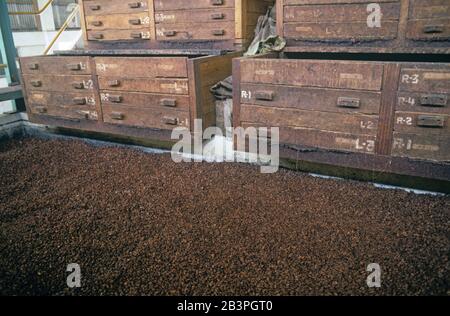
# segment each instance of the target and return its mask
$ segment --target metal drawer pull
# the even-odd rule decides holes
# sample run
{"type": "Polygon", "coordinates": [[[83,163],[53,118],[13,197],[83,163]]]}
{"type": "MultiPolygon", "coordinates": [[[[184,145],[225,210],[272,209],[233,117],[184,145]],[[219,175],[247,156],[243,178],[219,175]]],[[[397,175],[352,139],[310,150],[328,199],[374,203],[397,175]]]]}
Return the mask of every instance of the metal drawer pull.
{"type": "Polygon", "coordinates": [[[72,82],[72,87],[75,89],[84,89],[85,87],[84,88],[84,83],[82,82],[74,82],[73,84],[72,82]]]}
{"type": "Polygon", "coordinates": [[[174,99],[162,99],[161,101],[161,105],[163,106],[170,107],[176,107],[176,100],[174,99]]]}
{"type": "Polygon", "coordinates": [[[129,24],[134,25],[141,25],[141,19],[130,19],[129,22],[129,24]]]}
{"type": "Polygon", "coordinates": [[[427,34],[443,33],[444,31],[444,26],[442,25],[428,25],[430,26],[426,26],[423,28],[423,32],[427,34]]]}
{"type": "Polygon", "coordinates": [[[211,0],[211,4],[216,6],[221,5],[225,4],[224,3],[224,1],[222,0],[211,0]]]}
{"type": "Polygon", "coordinates": [[[433,95],[422,95],[420,98],[420,104],[423,106],[439,107],[443,107],[447,105],[447,102],[448,100],[446,95],[436,95],[431,94],[433,95]]]}
{"type": "Polygon", "coordinates": [[[110,95],[108,98],[109,101],[115,103],[121,103],[122,101],[122,97],[118,95],[110,95]]]}
{"type": "Polygon", "coordinates": [[[99,5],[90,5],[89,7],[92,11],[96,11],[100,10],[101,6],[99,5]]]}
{"type": "Polygon", "coordinates": [[[351,108],[360,108],[360,99],[356,98],[340,97],[339,99],[338,97],[337,105],[338,107],[351,108]]]}
{"type": "Polygon", "coordinates": [[[139,39],[142,38],[142,33],[138,32],[134,32],[130,34],[131,38],[139,39]]]}
{"type": "Polygon", "coordinates": [[[255,94],[255,98],[256,100],[269,101],[273,101],[274,97],[274,92],[272,91],[257,91],[255,94]]]}
{"type": "Polygon", "coordinates": [[[213,30],[212,33],[214,36],[223,36],[225,34],[225,30],[221,29],[222,30],[213,30]]]}
{"type": "Polygon", "coordinates": [[[86,98],[82,97],[77,97],[73,98],[73,103],[77,105],[85,105],[87,102],[86,98]]]}
{"type": "Polygon", "coordinates": [[[441,116],[435,116],[423,115],[419,115],[417,119],[417,126],[424,127],[432,127],[443,128],[445,123],[445,118],[441,116]]]}
{"type": "Polygon", "coordinates": [[[129,8],[136,9],[134,8],[139,8],[141,7],[141,3],[139,2],[132,2],[134,3],[130,3],[128,4],[129,8]]]}
{"type": "Polygon", "coordinates": [[[73,71],[77,71],[81,70],[81,64],[77,63],[79,64],[68,64],[66,65],[67,69],[73,71]]]}
{"type": "Polygon", "coordinates": [[[211,17],[211,19],[216,20],[221,20],[225,18],[225,15],[222,13],[215,13],[217,14],[212,14],[211,17]]]}
{"type": "Polygon", "coordinates": [[[120,112],[111,112],[110,117],[112,118],[110,119],[117,120],[124,120],[124,114],[120,112]]]}
{"type": "Polygon", "coordinates": [[[163,36],[170,37],[176,36],[177,32],[175,31],[167,31],[163,33],[165,35],[163,36]]]}
{"type": "Polygon", "coordinates": [[[47,112],[47,108],[42,106],[37,106],[39,107],[35,107],[35,108],[37,112],[43,114],[41,113],[45,113],[47,112]]]}
{"type": "Polygon", "coordinates": [[[93,21],[92,20],[91,25],[98,27],[103,25],[103,22],[101,21],[93,21]]]}
{"type": "Polygon", "coordinates": [[[91,36],[95,39],[103,39],[104,37],[104,35],[99,33],[95,34],[94,34],[91,36]]]}
{"type": "Polygon", "coordinates": [[[28,68],[31,70],[38,70],[39,68],[39,64],[35,63],[31,63],[33,64],[28,64],[28,68]]]}
{"type": "Polygon", "coordinates": [[[42,86],[42,82],[38,80],[33,80],[30,82],[33,87],[40,87],[42,86]]]}
{"type": "Polygon", "coordinates": [[[178,125],[178,118],[172,117],[163,117],[162,121],[163,121],[164,124],[171,125],[178,125]]]}
{"type": "Polygon", "coordinates": [[[112,87],[116,87],[120,86],[120,81],[118,80],[111,80],[107,82],[108,86],[112,87]]]}

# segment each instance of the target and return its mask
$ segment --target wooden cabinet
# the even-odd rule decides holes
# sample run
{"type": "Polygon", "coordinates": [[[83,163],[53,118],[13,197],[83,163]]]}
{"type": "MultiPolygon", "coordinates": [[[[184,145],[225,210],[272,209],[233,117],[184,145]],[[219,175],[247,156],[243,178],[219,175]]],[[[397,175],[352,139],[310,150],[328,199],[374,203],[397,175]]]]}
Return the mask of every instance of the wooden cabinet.
{"type": "Polygon", "coordinates": [[[380,53],[450,53],[450,2],[446,0],[381,0],[377,1],[363,0],[278,0],[277,5],[277,32],[287,40],[286,52],[357,52],[380,53]]]}
{"type": "Polygon", "coordinates": [[[274,5],[275,0],[195,0],[191,1],[169,0],[122,1],[116,0],[82,0],[83,14],[83,24],[86,47],[93,49],[128,49],[132,48],[177,49],[186,49],[190,48],[205,49],[242,50],[253,40],[254,32],[259,16],[264,15],[269,7],[274,5]]]}
{"type": "Polygon", "coordinates": [[[155,140],[155,145],[161,147],[163,142],[168,145],[177,140],[171,140],[171,130],[176,127],[185,127],[193,132],[195,119],[201,119],[203,128],[215,125],[215,100],[209,90],[215,83],[231,75],[231,61],[233,57],[238,57],[241,53],[232,53],[220,56],[172,55],[149,55],[105,56],[109,52],[96,51],[95,54],[79,56],[45,56],[20,58],[20,62],[28,112],[31,122],[66,128],[155,140]]]}

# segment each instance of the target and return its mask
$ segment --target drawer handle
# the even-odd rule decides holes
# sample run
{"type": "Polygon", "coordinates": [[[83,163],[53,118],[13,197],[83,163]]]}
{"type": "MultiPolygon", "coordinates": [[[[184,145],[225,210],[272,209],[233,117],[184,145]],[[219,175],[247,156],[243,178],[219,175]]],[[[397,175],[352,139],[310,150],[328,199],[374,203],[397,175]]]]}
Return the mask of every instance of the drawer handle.
{"type": "Polygon", "coordinates": [[[73,98],[73,103],[77,105],[85,105],[87,102],[86,98],[82,97],[77,97],[73,98]]]}
{"type": "Polygon", "coordinates": [[[35,107],[35,109],[37,112],[43,114],[41,113],[45,113],[47,112],[47,108],[42,106],[37,106],[39,107],[35,107]]]}
{"type": "Polygon", "coordinates": [[[436,95],[430,94],[432,95],[422,95],[420,98],[420,103],[422,106],[439,107],[443,107],[447,105],[447,102],[448,100],[446,95],[436,95]]]}
{"type": "Polygon", "coordinates": [[[141,7],[141,3],[139,2],[133,2],[128,4],[129,8],[130,8],[134,9],[139,8],[141,7]]]}
{"type": "Polygon", "coordinates": [[[224,3],[224,1],[222,0],[211,0],[211,4],[215,6],[223,5],[224,3]]]}
{"type": "Polygon", "coordinates": [[[255,98],[256,100],[269,101],[273,101],[274,97],[274,92],[272,91],[257,91],[255,94],[255,98]]]}
{"type": "Polygon", "coordinates": [[[172,37],[176,36],[177,32],[175,31],[166,31],[162,34],[166,37],[172,37]]]}
{"type": "Polygon", "coordinates": [[[116,120],[124,120],[125,117],[123,113],[119,112],[112,112],[110,115],[111,119],[116,120]]]}
{"type": "Polygon", "coordinates": [[[33,80],[30,82],[33,87],[41,87],[42,85],[42,81],[37,80],[33,80]]]}
{"type": "Polygon", "coordinates": [[[356,98],[340,97],[339,99],[338,97],[337,105],[338,107],[349,108],[360,108],[360,99],[356,98]]]}
{"type": "Polygon", "coordinates": [[[121,103],[122,101],[122,97],[118,95],[110,95],[108,98],[109,101],[115,103],[121,103]]]}
{"type": "Polygon", "coordinates": [[[103,22],[101,21],[93,21],[92,20],[91,25],[98,27],[102,26],[103,24],[103,22]]]}
{"type": "Polygon", "coordinates": [[[79,64],[68,64],[66,65],[67,69],[73,71],[77,71],[81,70],[82,66],[81,68],[81,64],[77,63],[79,64]]]}
{"type": "Polygon", "coordinates": [[[94,34],[91,36],[95,39],[100,40],[98,39],[103,39],[104,37],[104,35],[100,33],[95,33],[97,34],[94,34]]]}
{"type": "Polygon", "coordinates": [[[107,82],[107,85],[111,87],[116,87],[120,86],[120,81],[118,80],[111,80],[107,82]]]}
{"type": "Polygon", "coordinates": [[[131,38],[138,39],[142,38],[143,36],[141,32],[134,32],[130,34],[131,38]]]}
{"type": "Polygon", "coordinates": [[[39,64],[37,63],[30,63],[32,64],[28,64],[28,68],[31,70],[38,70],[39,68],[39,64]]]}
{"type": "Polygon", "coordinates": [[[417,126],[424,127],[428,127],[443,128],[445,123],[445,117],[441,116],[420,115],[419,114],[417,121],[417,126]]]}
{"type": "Polygon", "coordinates": [[[423,32],[426,34],[430,34],[443,33],[444,31],[444,26],[442,25],[428,25],[430,26],[426,26],[423,28],[423,32]]]}
{"type": "Polygon", "coordinates": [[[162,122],[167,125],[178,125],[178,118],[172,117],[163,117],[162,122]]]}
{"type": "Polygon", "coordinates": [[[161,105],[163,106],[170,107],[176,107],[176,100],[174,99],[162,99],[161,101],[161,105]]]}
{"type": "Polygon", "coordinates": [[[130,19],[129,22],[129,24],[134,25],[141,25],[141,19],[130,19]]]}
{"type": "Polygon", "coordinates": [[[72,82],[72,87],[75,89],[84,89],[85,87],[84,88],[84,83],[82,82],[74,82],[73,84],[72,82]]]}
{"type": "Polygon", "coordinates": [[[97,11],[101,9],[101,6],[99,5],[90,5],[89,8],[93,11],[97,11]]]}
{"type": "Polygon", "coordinates": [[[222,30],[213,30],[212,33],[214,36],[223,36],[225,34],[225,30],[221,29],[222,30]]]}
{"type": "Polygon", "coordinates": [[[216,20],[221,20],[225,18],[225,15],[222,13],[215,13],[217,14],[212,14],[211,17],[211,19],[216,20]]]}

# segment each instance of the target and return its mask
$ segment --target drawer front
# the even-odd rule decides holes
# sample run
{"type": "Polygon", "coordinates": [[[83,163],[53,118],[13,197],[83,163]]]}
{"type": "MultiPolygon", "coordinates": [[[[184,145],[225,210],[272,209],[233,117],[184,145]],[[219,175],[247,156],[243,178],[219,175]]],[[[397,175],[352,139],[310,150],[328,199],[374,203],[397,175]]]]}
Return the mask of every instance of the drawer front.
{"type": "Polygon", "coordinates": [[[403,92],[399,92],[398,95],[396,110],[406,112],[431,113],[443,114],[450,115],[450,94],[436,93],[419,93],[403,92]]]}
{"type": "Polygon", "coordinates": [[[252,105],[242,104],[240,111],[240,120],[243,122],[257,123],[269,127],[296,127],[313,128],[319,130],[332,131],[368,135],[376,135],[378,123],[378,116],[372,115],[333,113],[313,111],[309,111],[281,108],[271,108],[252,105]]]}
{"type": "Polygon", "coordinates": [[[241,86],[241,103],[258,105],[270,107],[289,108],[294,108],[304,110],[308,110],[343,113],[348,113],[379,114],[381,99],[381,93],[338,89],[310,88],[306,88],[291,86],[280,86],[264,84],[253,84],[243,83],[241,86]]]}
{"type": "Polygon", "coordinates": [[[194,10],[162,11],[155,14],[155,19],[156,23],[172,24],[173,23],[185,23],[186,21],[205,22],[235,21],[235,8],[220,8],[218,9],[194,10]]]}
{"type": "Polygon", "coordinates": [[[144,0],[139,1],[125,0],[83,0],[84,8],[84,12],[85,16],[99,15],[112,14],[119,14],[140,12],[149,10],[148,1],[144,0]]]}
{"type": "Polygon", "coordinates": [[[234,21],[228,22],[218,22],[220,21],[212,23],[185,23],[179,24],[161,23],[156,25],[156,32],[157,40],[168,41],[191,40],[218,40],[233,39],[235,35],[234,29],[235,25],[234,21]]]}
{"type": "Polygon", "coordinates": [[[185,127],[189,128],[189,112],[170,109],[146,108],[122,105],[106,104],[102,105],[104,122],[112,124],[126,125],[131,126],[164,129],[172,129],[176,127],[185,127]]]}
{"type": "MultiPolygon", "coordinates": [[[[368,3],[372,3],[375,1],[369,0],[285,0],[282,2],[286,5],[301,5],[322,4],[353,4],[368,3]]],[[[377,0],[375,3],[393,2],[397,0],[377,0]]]]}
{"type": "Polygon", "coordinates": [[[349,41],[354,42],[355,40],[360,41],[385,40],[391,40],[397,37],[398,21],[384,21],[381,28],[375,27],[371,28],[367,26],[367,21],[362,22],[352,22],[338,23],[334,22],[312,23],[296,23],[298,22],[284,24],[284,37],[304,41],[322,41],[326,42],[345,41],[349,41]]]}
{"type": "Polygon", "coordinates": [[[84,75],[78,76],[70,76],[34,75],[23,75],[24,81],[27,91],[42,91],[67,92],[94,91],[94,84],[91,76],[84,75]]]}
{"type": "Polygon", "coordinates": [[[395,115],[395,131],[400,132],[418,134],[431,135],[450,136],[449,116],[442,114],[420,113],[406,112],[402,112],[398,111],[395,115]]]}
{"type": "Polygon", "coordinates": [[[414,20],[407,22],[407,31],[406,38],[413,40],[420,40],[424,41],[431,40],[429,41],[438,40],[440,41],[445,40],[450,40],[450,18],[445,18],[441,19],[436,19],[414,20]]]}
{"type": "Polygon", "coordinates": [[[95,106],[95,96],[91,93],[69,93],[59,94],[47,92],[32,92],[27,95],[29,109],[32,113],[40,115],[52,116],[69,119],[75,119],[98,120],[98,113],[95,106]]]}
{"type": "MultiPolygon", "coordinates": [[[[376,141],[376,137],[368,135],[357,135],[345,133],[325,131],[314,129],[295,127],[280,127],[279,134],[280,142],[284,144],[298,145],[303,146],[343,151],[356,152],[371,154],[375,153],[376,141]]],[[[250,123],[242,123],[243,128],[252,127],[259,127],[262,125],[250,123]]]]}
{"type": "Polygon", "coordinates": [[[144,27],[150,27],[151,23],[151,19],[148,12],[139,12],[141,13],[127,14],[104,15],[94,16],[86,16],[86,26],[88,30],[95,30],[118,29],[124,30],[135,29],[140,29],[144,27]]]}
{"type": "Polygon", "coordinates": [[[155,93],[170,94],[185,95],[189,95],[188,80],[186,79],[158,79],[136,78],[104,77],[99,77],[99,85],[101,90],[132,92],[155,93]]]}
{"type": "Polygon", "coordinates": [[[187,78],[187,59],[183,57],[113,57],[96,57],[95,61],[97,73],[100,76],[108,76],[129,77],[134,78],[138,77],[145,78],[187,78]]]}
{"type": "Polygon", "coordinates": [[[401,71],[399,89],[400,91],[433,93],[450,93],[450,65],[441,64],[436,66],[431,66],[427,69],[421,68],[403,67],[401,71]]]}
{"type": "Polygon", "coordinates": [[[227,8],[233,8],[235,4],[235,0],[198,0],[194,1],[178,0],[154,0],[154,5],[155,11],[178,10],[199,9],[224,7],[227,8]]]}
{"type": "Polygon", "coordinates": [[[437,137],[434,135],[421,135],[395,132],[394,135],[392,151],[393,156],[414,158],[431,160],[442,161],[450,161],[450,137],[437,137]]]}
{"type": "MultiPolygon", "coordinates": [[[[284,22],[312,22],[316,23],[331,22],[367,22],[368,14],[367,2],[363,4],[347,4],[325,5],[314,5],[292,6],[284,6],[284,22]]],[[[382,28],[385,21],[398,21],[400,14],[400,3],[396,2],[390,3],[381,3],[380,7],[383,14],[381,21],[382,28]]]]}
{"type": "Polygon", "coordinates": [[[89,57],[67,57],[50,56],[46,57],[30,57],[20,58],[21,66],[21,72],[24,74],[35,74],[58,75],[88,75],[92,73],[89,57]]]}
{"type": "Polygon", "coordinates": [[[188,111],[190,102],[189,97],[185,96],[173,95],[142,93],[125,92],[111,91],[102,91],[100,94],[102,104],[123,104],[130,105],[136,107],[148,108],[149,107],[176,109],[184,110],[188,111]]]}
{"type": "Polygon", "coordinates": [[[132,41],[151,40],[151,33],[149,28],[140,28],[121,30],[93,30],[87,31],[87,36],[88,40],[93,41],[132,41]]]}
{"type": "Polygon", "coordinates": [[[416,19],[431,19],[448,18],[450,15],[450,2],[447,0],[410,0],[409,15],[409,19],[413,20],[416,19]]]}
{"type": "Polygon", "coordinates": [[[370,62],[323,61],[276,59],[241,60],[241,81],[249,83],[283,84],[287,85],[347,89],[380,91],[381,89],[383,70],[383,65],[378,63],[370,62]]]}

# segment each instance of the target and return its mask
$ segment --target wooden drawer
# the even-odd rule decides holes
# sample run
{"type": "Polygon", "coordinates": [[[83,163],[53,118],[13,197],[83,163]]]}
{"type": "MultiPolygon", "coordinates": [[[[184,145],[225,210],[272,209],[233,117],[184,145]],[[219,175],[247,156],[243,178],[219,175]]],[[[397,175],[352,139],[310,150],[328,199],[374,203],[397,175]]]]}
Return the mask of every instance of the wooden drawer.
{"type": "Polygon", "coordinates": [[[402,67],[400,78],[399,91],[434,93],[450,93],[450,65],[439,64],[438,67],[432,64],[428,65],[421,64],[423,65],[413,67],[409,65],[402,67]]]}
{"type": "Polygon", "coordinates": [[[450,15],[450,2],[447,0],[411,0],[409,8],[409,20],[422,19],[431,19],[448,18],[450,15]]]}
{"type": "Polygon", "coordinates": [[[191,10],[163,11],[155,13],[155,22],[158,23],[171,24],[175,23],[179,24],[182,23],[186,23],[186,21],[195,21],[196,23],[203,22],[210,22],[231,21],[235,20],[235,8],[219,8],[217,9],[191,10]]]}
{"type": "Polygon", "coordinates": [[[403,92],[399,92],[397,101],[396,110],[406,112],[433,113],[450,115],[450,94],[440,93],[419,93],[403,92]]]}
{"type": "Polygon", "coordinates": [[[448,115],[440,114],[420,113],[403,112],[397,111],[395,115],[395,131],[399,132],[419,134],[430,135],[450,136],[450,130],[449,117],[448,115]]]}
{"type": "Polygon", "coordinates": [[[450,2],[446,0],[410,0],[409,17],[407,27],[407,38],[414,40],[450,40],[450,2]]]}
{"type": "Polygon", "coordinates": [[[450,161],[450,137],[438,137],[435,135],[427,135],[403,133],[394,132],[394,137],[392,151],[392,156],[422,159],[440,161],[450,161]]]}
{"type": "Polygon", "coordinates": [[[175,127],[185,127],[189,128],[189,112],[171,109],[145,108],[132,106],[109,104],[103,104],[102,106],[104,122],[112,124],[126,125],[131,126],[164,129],[172,129],[175,127]]]}
{"type": "Polygon", "coordinates": [[[23,78],[26,89],[30,91],[37,91],[68,92],[94,91],[95,87],[91,76],[86,75],[68,76],[40,75],[23,75],[23,78]]]}
{"type": "Polygon", "coordinates": [[[151,31],[147,28],[138,28],[134,29],[118,30],[87,31],[87,36],[88,40],[93,41],[138,41],[147,40],[147,41],[151,39],[151,31]]]}
{"type": "Polygon", "coordinates": [[[187,58],[183,57],[94,57],[97,73],[100,76],[107,76],[128,77],[135,78],[139,77],[144,78],[187,78],[187,58]]]}
{"type": "Polygon", "coordinates": [[[261,83],[287,85],[346,89],[379,91],[381,88],[383,72],[383,67],[382,63],[366,62],[338,61],[304,60],[276,59],[261,59],[247,60],[243,59],[241,63],[241,81],[245,83],[261,83]]]}
{"type": "Polygon", "coordinates": [[[88,75],[92,73],[89,57],[69,57],[43,56],[41,57],[29,57],[21,58],[21,70],[23,74],[35,74],[58,75],[88,75]]]}
{"type": "Polygon", "coordinates": [[[212,23],[185,23],[179,24],[161,23],[156,25],[156,36],[157,40],[166,41],[193,40],[207,40],[230,39],[234,39],[234,27],[235,25],[233,21],[228,22],[220,21],[212,23]]]}
{"type": "Polygon", "coordinates": [[[155,107],[175,109],[185,110],[188,111],[189,109],[190,100],[189,97],[169,94],[159,94],[141,93],[127,92],[107,91],[105,90],[100,92],[100,97],[102,104],[124,104],[142,108],[155,107]]]}
{"type": "Polygon", "coordinates": [[[139,1],[125,0],[83,0],[84,12],[86,16],[96,15],[119,14],[140,12],[149,10],[148,1],[146,0],[139,1]]]}
{"type": "Polygon", "coordinates": [[[28,105],[32,113],[40,115],[54,116],[66,119],[73,119],[98,120],[98,113],[96,109],[96,96],[92,93],[68,93],[60,94],[49,92],[32,92],[28,94],[28,105]]]}
{"type": "Polygon", "coordinates": [[[246,122],[258,123],[268,127],[296,127],[313,128],[318,130],[367,135],[376,135],[378,123],[378,116],[374,115],[350,114],[326,112],[314,111],[307,111],[283,108],[272,108],[252,105],[242,104],[240,110],[240,121],[246,122]]]}
{"type": "Polygon", "coordinates": [[[99,77],[99,86],[101,90],[122,91],[136,92],[169,94],[186,95],[189,93],[188,79],[166,79],[162,78],[158,79],[140,78],[105,77],[99,77]]]}
{"type": "MultiPolygon", "coordinates": [[[[89,30],[107,30],[109,29],[120,30],[141,29],[145,27],[150,27],[152,18],[149,16],[148,12],[138,12],[140,13],[124,14],[105,15],[91,16],[86,16],[86,28],[89,30]]],[[[92,33],[95,34],[102,34],[100,33],[92,33]]]]}
{"type": "Polygon", "coordinates": [[[287,108],[294,108],[304,110],[331,112],[348,113],[378,114],[380,110],[381,96],[381,92],[371,92],[350,90],[338,89],[316,88],[262,84],[241,83],[241,103],[259,105],[268,107],[287,108]]]}
{"type": "Polygon", "coordinates": [[[235,5],[235,0],[198,0],[194,1],[176,0],[154,0],[154,5],[155,11],[178,10],[198,9],[213,8],[218,8],[216,7],[225,8],[233,8],[235,5]]]}

